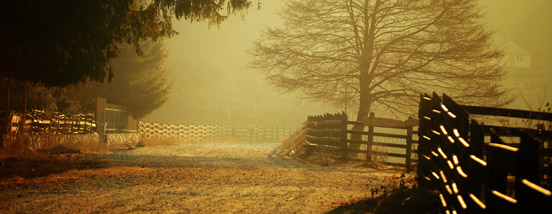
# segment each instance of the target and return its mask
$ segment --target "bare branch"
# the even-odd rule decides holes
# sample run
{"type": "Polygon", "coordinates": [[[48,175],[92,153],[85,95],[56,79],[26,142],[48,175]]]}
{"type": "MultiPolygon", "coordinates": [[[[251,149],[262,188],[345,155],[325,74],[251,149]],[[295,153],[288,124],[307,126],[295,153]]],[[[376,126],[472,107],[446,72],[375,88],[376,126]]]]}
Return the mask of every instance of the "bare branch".
{"type": "Polygon", "coordinates": [[[494,100],[502,104],[508,102],[507,94],[499,83],[503,75],[499,62],[504,53],[491,45],[492,32],[484,29],[481,20],[482,16],[476,1],[470,0],[413,1],[381,0],[291,0],[279,14],[283,21],[285,27],[267,29],[250,52],[252,59],[249,65],[265,73],[270,83],[286,92],[301,91],[311,99],[332,103],[338,106],[359,104],[359,117],[371,110],[372,106],[376,109],[383,107],[390,109],[399,114],[410,114],[416,105],[419,92],[446,92],[460,102],[466,103],[494,100]]]}

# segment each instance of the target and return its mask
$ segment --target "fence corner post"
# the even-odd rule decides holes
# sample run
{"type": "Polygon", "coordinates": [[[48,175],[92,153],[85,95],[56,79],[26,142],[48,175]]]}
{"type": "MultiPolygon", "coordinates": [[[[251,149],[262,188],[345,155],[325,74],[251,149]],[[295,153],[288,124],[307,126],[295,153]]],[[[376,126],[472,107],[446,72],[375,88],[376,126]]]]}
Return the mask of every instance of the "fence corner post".
{"type": "MultiPolygon", "coordinates": [[[[368,162],[372,161],[372,153],[373,142],[374,130],[374,126],[372,125],[370,125],[368,126],[367,145],[366,162],[368,162]]],[[[374,112],[370,112],[369,117],[370,117],[370,121],[373,121],[375,117],[375,113],[374,112]]]]}
{"type": "Polygon", "coordinates": [[[411,125],[407,127],[406,147],[406,157],[405,159],[406,169],[409,170],[411,169],[412,161],[412,147],[413,141],[412,137],[413,133],[413,125],[412,127],[411,125]]]}
{"type": "Polygon", "coordinates": [[[348,118],[345,112],[342,112],[341,117],[341,144],[342,156],[342,160],[348,160],[348,149],[347,130],[347,126],[348,118]]]}

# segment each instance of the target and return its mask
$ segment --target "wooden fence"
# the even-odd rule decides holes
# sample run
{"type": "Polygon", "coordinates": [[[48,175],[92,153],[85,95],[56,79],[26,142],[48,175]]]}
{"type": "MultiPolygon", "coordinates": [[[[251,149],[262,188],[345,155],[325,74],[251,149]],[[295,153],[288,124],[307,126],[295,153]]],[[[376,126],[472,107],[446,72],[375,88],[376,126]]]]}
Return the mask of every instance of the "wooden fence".
{"type": "Polygon", "coordinates": [[[107,103],[105,99],[97,97],[96,100],[96,112],[93,114],[80,114],[68,115],[57,113],[49,113],[39,110],[33,110],[26,113],[25,121],[22,121],[21,115],[13,115],[11,119],[11,132],[17,132],[22,123],[32,134],[42,134],[47,132],[57,134],[80,134],[99,133],[101,140],[107,141],[107,133],[136,133],[137,127],[137,121],[129,115],[126,107],[118,105],[107,103]]]}
{"type": "Polygon", "coordinates": [[[225,137],[231,138],[237,140],[256,142],[258,141],[263,142],[270,142],[268,141],[281,142],[285,138],[290,135],[295,131],[292,127],[276,126],[251,126],[229,125],[224,125],[224,131],[225,137]]]}
{"type": "MultiPolygon", "coordinates": [[[[33,110],[28,112],[25,118],[24,125],[31,134],[42,134],[47,132],[54,134],[88,134],[96,132],[95,118],[93,114],[82,114],[70,115],[58,114],[46,115],[43,111],[33,110]]],[[[11,132],[17,132],[22,123],[22,117],[19,115],[13,115],[11,119],[11,132]]]]}
{"type": "Polygon", "coordinates": [[[308,149],[305,154],[309,155],[314,151],[338,157],[340,157],[345,160],[363,158],[357,154],[364,154],[364,160],[369,162],[374,160],[376,155],[386,157],[383,160],[389,164],[394,164],[404,166],[410,170],[413,160],[417,159],[415,154],[417,141],[415,136],[418,132],[414,129],[418,124],[417,120],[410,119],[405,121],[394,120],[383,118],[378,118],[372,113],[362,121],[349,121],[346,113],[339,113],[337,114],[328,114],[316,116],[309,116],[306,123],[306,140],[308,149]],[[392,162],[387,158],[399,158],[399,162],[392,162]]]}
{"type": "Polygon", "coordinates": [[[143,137],[173,137],[179,139],[200,141],[214,139],[228,138],[236,140],[255,142],[261,142],[280,141],[285,137],[290,135],[293,129],[289,127],[269,126],[250,126],[228,125],[198,125],[178,124],[156,123],[139,122],[139,134],[143,137]]]}
{"type": "Polygon", "coordinates": [[[473,119],[472,114],[480,114],[500,116],[509,116],[552,121],[552,114],[514,110],[466,106],[460,106],[444,94],[442,100],[436,93],[432,97],[423,94],[420,100],[419,117],[420,121],[418,154],[419,158],[418,175],[420,185],[436,187],[440,193],[439,195],[444,211],[450,213],[552,213],[552,194],[550,190],[550,170],[546,172],[545,168],[550,168],[549,158],[543,158],[550,148],[550,131],[526,129],[518,129],[484,125],[480,122],[473,119]],[[519,137],[519,142],[504,143],[500,136],[515,136],[519,137]]]}
{"type": "Polygon", "coordinates": [[[144,138],[155,137],[172,137],[177,139],[188,140],[200,141],[218,138],[222,138],[224,134],[224,129],[222,125],[198,125],[178,124],[158,123],[138,122],[138,132],[140,136],[144,138]]]}

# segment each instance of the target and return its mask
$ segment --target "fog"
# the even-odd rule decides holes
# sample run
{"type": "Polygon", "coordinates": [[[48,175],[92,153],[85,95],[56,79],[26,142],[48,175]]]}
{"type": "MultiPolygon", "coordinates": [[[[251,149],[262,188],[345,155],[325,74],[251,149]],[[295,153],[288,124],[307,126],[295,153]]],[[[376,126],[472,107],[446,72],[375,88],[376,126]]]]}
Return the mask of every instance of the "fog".
{"type": "Polygon", "coordinates": [[[534,55],[551,58],[552,54],[552,1],[548,0],[531,0],[527,1],[507,0],[481,0],[481,5],[490,28],[496,30],[496,36],[501,37],[509,37],[524,47],[534,55]]]}
{"type": "Polygon", "coordinates": [[[507,106],[511,108],[538,111],[541,111],[547,108],[547,103],[551,103],[552,99],[552,1],[546,0],[517,1],[513,0],[500,1],[493,0],[482,0],[481,5],[487,20],[489,28],[496,31],[495,38],[497,45],[504,45],[504,43],[510,41],[510,47],[501,47],[506,49],[505,60],[511,60],[524,51],[526,56],[521,60],[523,64],[512,65],[506,62],[504,67],[505,75],[503,82],[503,87],[510,90],[510,96],[515,97],[514,102],[507,106]],[[512,47],[512,44],[518,45],[519,49],[512,47]]]}
{"type": "Polygon", "coordinates": [[[166,64],[171,71],[173,85],[169,99],[166,104],[145,118],[145,121],[175,123],[203,124],[208,123],[245,124],[298,126],[306,119],[306,115],[335,111],[332,107],[302,99],[299,95],[284,94],[266,83],[262,74],[248,67],[248,57],[246,51],[258,37],[263,27],[279,25],[280,21],[274,12],[280,7],[280,1],[262,1],[262,9],[251,8],[243,18],[239,16],[232,16],[219,26],[208,27],[207,23],[202,22],[176,21],[172,24],[179,35],[165,41],[169,54],[166,64]]]}
{"type": "MultiPolygon", "coordinates": [[[[167,65],[172,72],[171,80],[173,84],[169,99],[163,106],[146,117],[144,121],[176,123],[222,123],[263,124],[297,126],[306,119],[307,115],[329,112],[341,111],[330,105],[302,99],[300,94],[284,94],[267,84],[262,74],[248,67],[248,56],[246,51],[252,47],[252,43],[258,38],[262,29],[267,26],[276,26],[281,24],[275,12],[281,7],[281,1],[263,0],[261,9],[251,8],[244,17],[232,16],[219,26],[209,27],[204,22],[174,21],[173,26],[180,34],[164,41],[169,53],[167,65]]],[[[488,27],[496,31],[497,40],[513,40],[530,53],[534,64],[542,65],[548,73],[551,73],[552,41],[552,1],[544,0],[519,1],[514,0],[481,0],[481,5],[487,20],[488,27]]],[[[546,85],[548,95],[525,96],[529,103],[541,102],[539,96],[550,96],[552,92],[552,85],[546,85]]],[[[550,83],[551,79],[543,80],[550,83]]]]}

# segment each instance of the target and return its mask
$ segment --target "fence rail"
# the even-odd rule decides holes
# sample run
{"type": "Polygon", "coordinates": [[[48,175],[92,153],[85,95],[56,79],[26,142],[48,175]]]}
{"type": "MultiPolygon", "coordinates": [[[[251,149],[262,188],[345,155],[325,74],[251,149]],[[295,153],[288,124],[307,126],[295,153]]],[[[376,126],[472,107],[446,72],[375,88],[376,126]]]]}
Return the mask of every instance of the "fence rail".
{"type": "Polygon", "coordinates": [[[360,157],[369,162],[375,160],[375,155],[402,159],[399,163],[395,162],[385,161],[390,164],[405,166],[408,170],[416,159],[415,154],[417,141],[412,137],[418,133],[414,128],[417,126],[417,120],[410,119],[406,121],[402,121],[383,118],[377,118],[373,113],[363,121],[348,121],[348,116],[344,113],[329,114],[314,116],[309,116],[305,124],[307,147],[306,155],[309,155],[316,151],[330,156],[341,157],[341,159],[360,159],[358,154],[364,154],[364,157],[360,157]],[[387,129],[385,130],[379,130],[378,128],[387,129]]]}
{"type": "Polygon", "coordinates": [[[419,184],[432,186],[437,188],[445,213],[552,213],[552,196],[550,184],[550,157],[543,156],[550,147],[549,131],[539,130],[518,129],[483,125],[478,121],[471,118],[470,114],[482,114],[500,116],[508,116],[532,119],[543,119],[551,121],[552,114],[539,112],[533,112],[505,109],[465,106],[458,105],[449,97],[444,94],[442,100],[435,92],[432,97],[423,94],[420,99],[419,118],[420,118],[418,154],[420,158],[418,169],[419,184]],[[519,142],[505,143],[500,136],[515,136],[519,138],[519,142]]]}

